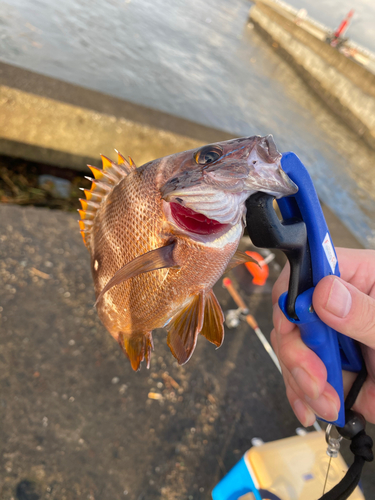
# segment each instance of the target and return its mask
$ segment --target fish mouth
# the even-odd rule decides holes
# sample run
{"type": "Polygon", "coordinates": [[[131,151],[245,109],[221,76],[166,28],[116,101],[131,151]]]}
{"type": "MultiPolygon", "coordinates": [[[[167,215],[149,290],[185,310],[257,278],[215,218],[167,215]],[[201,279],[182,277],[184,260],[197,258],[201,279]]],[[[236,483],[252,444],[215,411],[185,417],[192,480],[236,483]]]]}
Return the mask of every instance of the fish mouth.
{"type": "Polygon", "coordinates": [[[203,236],[220,235],[232,228],[230,224],[223,224],[213,219],[207,217],[201,213],[196,212],[188,207],[185,207],[177,203],[173,202],[169,203],[171,215],[175,223],[183,230],[194,234],[203,236]]]}

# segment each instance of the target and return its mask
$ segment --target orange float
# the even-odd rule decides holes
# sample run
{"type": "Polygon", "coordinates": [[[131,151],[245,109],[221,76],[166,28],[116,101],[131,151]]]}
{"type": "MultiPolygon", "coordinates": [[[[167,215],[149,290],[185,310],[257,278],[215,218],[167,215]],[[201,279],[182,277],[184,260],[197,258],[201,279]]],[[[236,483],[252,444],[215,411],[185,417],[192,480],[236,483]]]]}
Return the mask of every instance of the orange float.
{"type": "Polygon", "coordinates": [[[256,252],[252,251],[246,251],[245,253],[257,261],[259,265],[255,263],[251,262],[246,262],[245,265],[247,269],[253,277],[253,284],[256,285],[261,286],[265,285],[267,279],[269,275],[269,269],[268,265],[264,261],[264,257],[260,254],[256,252]]]}

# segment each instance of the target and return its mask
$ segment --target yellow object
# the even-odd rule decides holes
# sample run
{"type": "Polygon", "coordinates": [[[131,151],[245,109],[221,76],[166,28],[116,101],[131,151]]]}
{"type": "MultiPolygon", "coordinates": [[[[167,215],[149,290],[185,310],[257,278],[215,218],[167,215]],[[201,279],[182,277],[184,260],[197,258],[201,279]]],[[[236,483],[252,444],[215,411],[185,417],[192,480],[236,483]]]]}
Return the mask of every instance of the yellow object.
{"type": "MultiPolygon", "coordinates": [[[[324,432],[310,432],[304,436],[296,436],[252,447],[245,455],[245,460],[254,479],[256,478],[260,488],[275,494],[282,500],[316,500],[322,496],[328,465],[330,459],[326,453],[327,446],[324,432]]],[[[342,479],[348,468],[340,453],[337,458],[332,458],[325,492],[329,491],[342,479]]],[[[350,497],[350,500],[364,500],[365,498],[358,486],[350,497]]]]}

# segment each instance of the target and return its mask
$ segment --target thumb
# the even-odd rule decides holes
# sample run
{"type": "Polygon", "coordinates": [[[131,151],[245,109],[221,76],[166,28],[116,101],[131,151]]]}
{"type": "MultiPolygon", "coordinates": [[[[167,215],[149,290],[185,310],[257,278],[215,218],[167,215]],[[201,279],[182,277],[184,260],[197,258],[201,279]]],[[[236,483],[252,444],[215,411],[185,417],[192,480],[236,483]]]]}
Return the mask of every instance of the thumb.
{"type": "Polygon", "coordinates": [[[375,350],[375,300],[369,296],[360,291],[352,285],[335,276],[327,276],[320,281],[316,287],[313,296],[313,307],[320,319],[332,328],[345,335],[357,340],[375,350]]]}

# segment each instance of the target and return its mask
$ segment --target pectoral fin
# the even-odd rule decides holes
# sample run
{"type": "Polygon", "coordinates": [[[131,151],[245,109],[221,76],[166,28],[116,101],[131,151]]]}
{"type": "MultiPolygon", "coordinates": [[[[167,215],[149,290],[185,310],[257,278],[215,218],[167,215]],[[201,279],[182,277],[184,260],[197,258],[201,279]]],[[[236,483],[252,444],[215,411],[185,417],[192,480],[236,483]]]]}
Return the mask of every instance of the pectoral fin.
{"type": "Polygon", "coordinates": [[[204,320],[202,329],[200,333],[205,336],[207,340],[214,344],[218,347],[220,347],[224,339],[224,329],[223,325],[224,319],[223,313],[220,305],[213,291],[211,289],[206,295],[205,299],[204,320]]]}
{"type": "Polygon", "coordinates": [[[151,367],[150,366],[151,352],[154,348],[153,344],[152,333],[150,332],[145,332],[129,339],[122,334],[119,335],[118,341],[122,349],[125,353],[129,359],[132,367],[134,371],[138,371],[140,367],[140,363],[146,358],[147,368],[151,367]]]}
{"type": "Polygon", "coordinates": [[[115,274],[102,290],[97,299],[95,305],[97,305],[107,291],[113,287],[123,282],[140,274],[168,267],[176,267],[176,264],[173,258],[173,251],[175,243],[174,242],[168,245],[151,251],[136,258],[132,261],[128,263],[116,272],[115,274]]]}
{"type": "Polygon", "coordinates": [[[244,252],[237,250],[228,264],[227,268],[226,268],[225,272],[229,271],[237,266],[246,262],[250,262],[255,263],[259,266],[258,262],[250,256],[248,255],[244,252]]]}
{"type": "Polygon", "coordinates": [[[203,325],[204,309],[204,300],[203,293],[198,294],[193,296],[187,305],[175,315],[166,327],[168,331],[167,343],[173,355],[177,360],[180,365],[185,364],[190,358],[195,348],[198,335],[203,325]]]}

